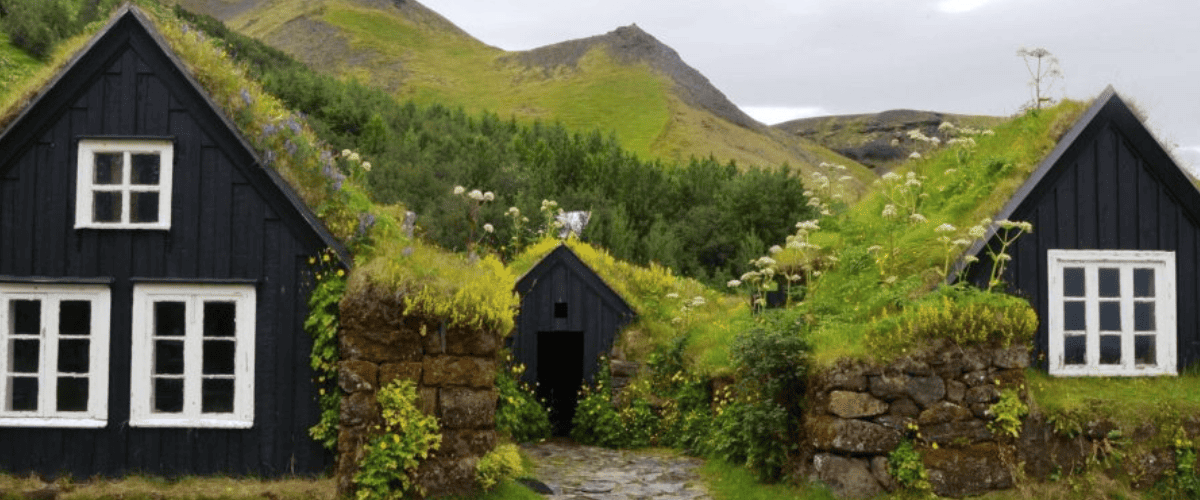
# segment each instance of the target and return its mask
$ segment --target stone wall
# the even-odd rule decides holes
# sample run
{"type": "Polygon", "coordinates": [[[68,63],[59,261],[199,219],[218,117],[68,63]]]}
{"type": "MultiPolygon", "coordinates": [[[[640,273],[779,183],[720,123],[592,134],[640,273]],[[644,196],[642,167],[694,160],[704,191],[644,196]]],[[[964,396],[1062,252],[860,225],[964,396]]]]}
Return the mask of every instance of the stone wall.
{"type": "Polygon", "coordinates": [[[446,328],[441,320],[402,315],[403,307],[397,296],[367,292],[347,297],[341,302],[341,315],[339,385],[345,393],[341,406],[336,475],[339,493],[349,496],[353,489],[353,478],[372,429],[381,422],[380,409],[375,397],[375,390],[397,379],[410,379],[417,382],[422,412],[437,417],[442,433],[442,446],[418,468],[417,480],[429,496],[470,494],[475,491],[474,470],[479,458],[495,447],[496,441],[494,418],[497,395],[495,387],[496,356],[501,337],[499,332],[478,329],[446,328]]]}
{"type": "Polygon", "coordinates": [[[898,487],[888,472],[888,456],[905,436],[912,436],[927,446],[920,451],[934,491],[939,495],[957,497],[1012,487],[1015,446],[996,437],[988,427],[991,405],[998,401],[1002,387],[1019,387],[1029,362],[1027,348],[964,348],[943,343],[883,366],[850,361],[816,374],[810,385],[804,425],[808,451],[811,455],[811,474],[831,487],[840,498],[866,498],[898,487]]]}

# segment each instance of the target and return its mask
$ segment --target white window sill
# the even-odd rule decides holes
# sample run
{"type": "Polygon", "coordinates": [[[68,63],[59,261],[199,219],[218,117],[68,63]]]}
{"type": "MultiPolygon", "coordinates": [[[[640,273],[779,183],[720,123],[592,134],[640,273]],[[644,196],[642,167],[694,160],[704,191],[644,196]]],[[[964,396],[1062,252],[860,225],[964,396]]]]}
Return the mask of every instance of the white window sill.
{"type": "Polygon", "coordinates": [[[253,420],[229,419],[201,418],[154,418],[150,419],[129,420],[129,426],[134,427],[159,428],[216,428],[239,429],[248,429],[253,427],[253,420]]]}
{"type": "Polygon", "coordinates": [[[1050,370],[1050,375],[1058,377],[1094,377],[1098,376],[1107,377],[1131,377],[1154,376],[1176,376],[1177,372],[1173,368],[1154,366],[1148,367],[1138,367],[1133,369],[1123,368],[1104,368],[1092,367],[1066,370],[1061,368],[1050,370]]]}
{"type": "Polygon", "coordinates": [[[0,417],[0,427],[49,427],[72,428],[102,428],[107,425],[107,421],[102,419],[76,418],[23,417],[0,417]]]}

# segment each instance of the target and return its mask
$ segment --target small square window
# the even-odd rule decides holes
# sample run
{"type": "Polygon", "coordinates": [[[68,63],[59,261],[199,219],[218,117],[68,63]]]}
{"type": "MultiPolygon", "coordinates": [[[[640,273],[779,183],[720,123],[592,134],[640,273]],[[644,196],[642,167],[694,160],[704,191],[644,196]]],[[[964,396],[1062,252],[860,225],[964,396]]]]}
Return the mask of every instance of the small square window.
{"type": "Polygon", "coordinates": [[[1052,375],[1076,376],[1097,375],[1109,376],[1175,374],[1176,315],[1174,253],[1163,251],[1127,251],[1049,250],[1048,254],[1049,292],[1048,296],[1049,370],[1052,375]]]}
{"type": "Polygon", "coordinates": [[[554,306],[554,318],[568,318],[568,303],[564,302],[556,302],[554,306]]]}
{"type": "Polygon", "coordinates": [[[165,230],[170,228],[173,152],[172,142],[167,140],[122,139],[84,139],[79,141],[75,228],[144,229],[158,229],[165,230]]]}

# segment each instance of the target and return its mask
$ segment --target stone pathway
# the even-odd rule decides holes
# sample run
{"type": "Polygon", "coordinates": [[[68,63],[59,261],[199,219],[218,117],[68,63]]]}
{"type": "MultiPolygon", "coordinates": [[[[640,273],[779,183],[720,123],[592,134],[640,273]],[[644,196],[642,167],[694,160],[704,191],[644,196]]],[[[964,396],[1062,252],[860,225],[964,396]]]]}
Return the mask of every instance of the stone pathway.
{"type": "Polygon", "coordinates": [[[579,445],[566,440],[552,440],[540,444],[523,446],[524,450],[537,463],[532,475],[554,491],[546,498],[559,500],[710,500],[697,471],[704,462],[697,458],[673,455],[669,452],[615,450],[579,445]]]}

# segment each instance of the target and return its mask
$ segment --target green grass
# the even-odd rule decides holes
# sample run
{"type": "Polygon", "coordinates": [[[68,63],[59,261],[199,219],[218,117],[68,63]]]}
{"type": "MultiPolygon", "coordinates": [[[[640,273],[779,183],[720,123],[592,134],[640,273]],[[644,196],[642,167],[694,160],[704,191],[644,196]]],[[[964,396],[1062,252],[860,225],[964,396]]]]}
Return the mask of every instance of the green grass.
{"type": "MultiPolygon", "coordinates": [[[[331,478],[294,478],[267,480],[243,478],[189,476],[176,479],[142,476],[129,476],[124,478],[114,479],[97,478],[78,482],[65,478],[54,480],[53,484],[62,493],[57,497],[62,500],[126,499],[133,500],[163,499],[168,500],[260,500],[264,498],[278,498],[292,500],[337,500],[335,481],[331,478]]],[[[47,485],[35,477],[18,477],[0,473],[0,492],[9,492],[15,494],[42,489],[47,485]]]]}
{"type": "Polygon", "coordinates": [[[1040,370],[1028,369],[1026,373],[1027,385],[1033,398],[1045,414],[1059,416],[1076,423],[1084,423],[1096,419],[1108,419],[1128,432],[1148,422],[1156,422],[1160,437],[1171,438],[1173,429],[1180,424],[1180,419],[1200,415],[1200,374],[1195,369],[1175,377],[1052,377],[1040,370]]]}
{"type": "Polygon", "coordinates": [[[708,488],[709,494],[715,500],[831,500],[835,498],[828,490],[820,486],[797,486],[786,484],[764,484],[757,481],[754,475],[744,467],[733,465],[720,460],[708,460],[700,470],[700,474],[708,488]]]}

